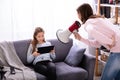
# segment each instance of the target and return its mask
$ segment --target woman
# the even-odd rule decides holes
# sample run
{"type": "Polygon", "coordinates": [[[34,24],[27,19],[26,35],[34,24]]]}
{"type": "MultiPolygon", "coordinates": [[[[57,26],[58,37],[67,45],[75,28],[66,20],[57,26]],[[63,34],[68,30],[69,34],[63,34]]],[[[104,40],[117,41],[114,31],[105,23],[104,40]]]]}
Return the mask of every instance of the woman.
{"type": "Polygon", "coordinates": [[[108,60],[106,64],[103,72],[101,78],[101,80],[111,80],[115,79],[116,80],[120,80],[118,79],[120,75],[119,73],[120,71],[120,30],[117,28],[110,22],[105,18],[101,16],[95,15],[94,16],[93,11],[90,5],[88,4],[83,4],[81,5],[77,8],[78,18],[83,22],[81,23],[85,25],[83,26],[86,31],[90,36],[94,38],[94,40],[92,40],[86,39],[79,35],[79,33],[75,33],[75,32],[73,33],[76,39],[78,39],[78,40],[83,42],[90,46],[94,46],[94,47],[98,48],[102,45],[103,46],[109,50],[110,50],[110,54],[111,53],[108,60]]]}

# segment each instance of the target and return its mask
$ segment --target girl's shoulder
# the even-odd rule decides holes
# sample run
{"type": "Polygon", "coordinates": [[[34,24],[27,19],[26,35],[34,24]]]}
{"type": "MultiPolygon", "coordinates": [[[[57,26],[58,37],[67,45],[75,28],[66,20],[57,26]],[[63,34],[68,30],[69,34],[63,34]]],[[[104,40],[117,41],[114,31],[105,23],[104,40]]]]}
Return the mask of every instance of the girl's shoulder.
{"type": "Polygon", "coordinates": [[[31,44],[30,42],[29,47],[32,47],[32,43],[31,44]]]}
{"type": "Polygon", "coordinates": [[[29,45],[30,50],[31,49],[33,49],[33,46],[31,42],[29,45]]]}

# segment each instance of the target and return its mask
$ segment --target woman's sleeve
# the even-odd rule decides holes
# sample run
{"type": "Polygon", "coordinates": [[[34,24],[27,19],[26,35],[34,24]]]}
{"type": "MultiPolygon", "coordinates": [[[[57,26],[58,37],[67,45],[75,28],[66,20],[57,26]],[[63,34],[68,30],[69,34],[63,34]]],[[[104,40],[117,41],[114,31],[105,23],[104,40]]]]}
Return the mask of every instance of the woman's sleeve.
{"type": "Polygon", "coordinates": [[[92,46],[98,48],[102,45],[97,41],[95,40],[84,39],[86,38],[81,38],[81,40],[79,40],[90,46],[92,46]]]}
{"type": "MultiPolygon", "coordinates": [[[[90,36],[92,36],[95,40],[96,38],[96,42],[97,40],[100,44],[111,45],[113,42],[112,37],[110,36],[110,32],[109,34],[107,33],[103,33],[105,32],[101,30],[103,29],[100,29],[104,27],[100,26],[102,27],[99,26],[89,25],[86,27],[86,30],[90,36]],[[101,27],[98,29],[97,29],[94,27],[101,27]]],[[[111,35],[113,35],[112,32],[111,35]]]]}
{"type": "Polygon", "coordinates": [[[33,51],[32,45],[31,43],[28,49],[27,56],[27,61],[28,63],[32,63],[35,57],[32,55],[32,49],[33,51]]]}

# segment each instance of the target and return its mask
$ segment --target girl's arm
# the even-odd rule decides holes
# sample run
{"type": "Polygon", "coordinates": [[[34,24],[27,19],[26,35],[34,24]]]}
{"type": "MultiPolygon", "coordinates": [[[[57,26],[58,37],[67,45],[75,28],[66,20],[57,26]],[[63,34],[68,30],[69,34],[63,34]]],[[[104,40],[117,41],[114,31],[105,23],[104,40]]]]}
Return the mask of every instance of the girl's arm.
{"type": "Polygon", "coordinates": [[[27,56],[27,61],[28,63],[32,63],[35,57],[34,56],[32,53],[33,47],[32,49],[32,45],[31,43],[28,49],[27,56]]]}
{"type": "MultiPolygon", "coordinates": [[[[51,49],[50,56],[53,60],[54,59],[56,58],[55,49],[53,49],[52,51],[51,49]]],[[[48,45],[52,45],[49,41],[48,44],[48,45]]]]}
{"type": "Polygon", "coordinates": [[[51,58],[54,59],[56,58],[55,51],[56,50],[52,50],[50,53],[51,58]]]}

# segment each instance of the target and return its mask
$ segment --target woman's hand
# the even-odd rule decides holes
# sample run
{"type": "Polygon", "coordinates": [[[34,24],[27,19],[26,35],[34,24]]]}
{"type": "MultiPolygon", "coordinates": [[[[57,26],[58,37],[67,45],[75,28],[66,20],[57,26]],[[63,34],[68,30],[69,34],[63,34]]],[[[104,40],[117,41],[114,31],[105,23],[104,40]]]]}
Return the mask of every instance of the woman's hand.
{"type": "Polygon", "coordinates": [[[73,33],[73,34],[75,38],[76,39],[80,40],[81,38],[82,37],[78,34],[80,33],[74,32],[73,33]]]}
{"type": "Polygon", "coordinates": [[[111,38],[113,41],[111,45],[108,45],[110,49],[114,46],[115,46],[115,36],[111,36],[113,37],[111,38]]]}
{"type": "Polygon", "coordinates": [[[38,54],[36,50],[34,53],[33,51],[33,56],[37,56],[41,54],[39,52],[38,54]]]}
{"type": "Polygon", "coordinates": [[[116,45],[115,44],[115,40],[116,42],[115,37],[116,36],[112,36],[112,41],[113,39],[112,46],[116,45]]]}

